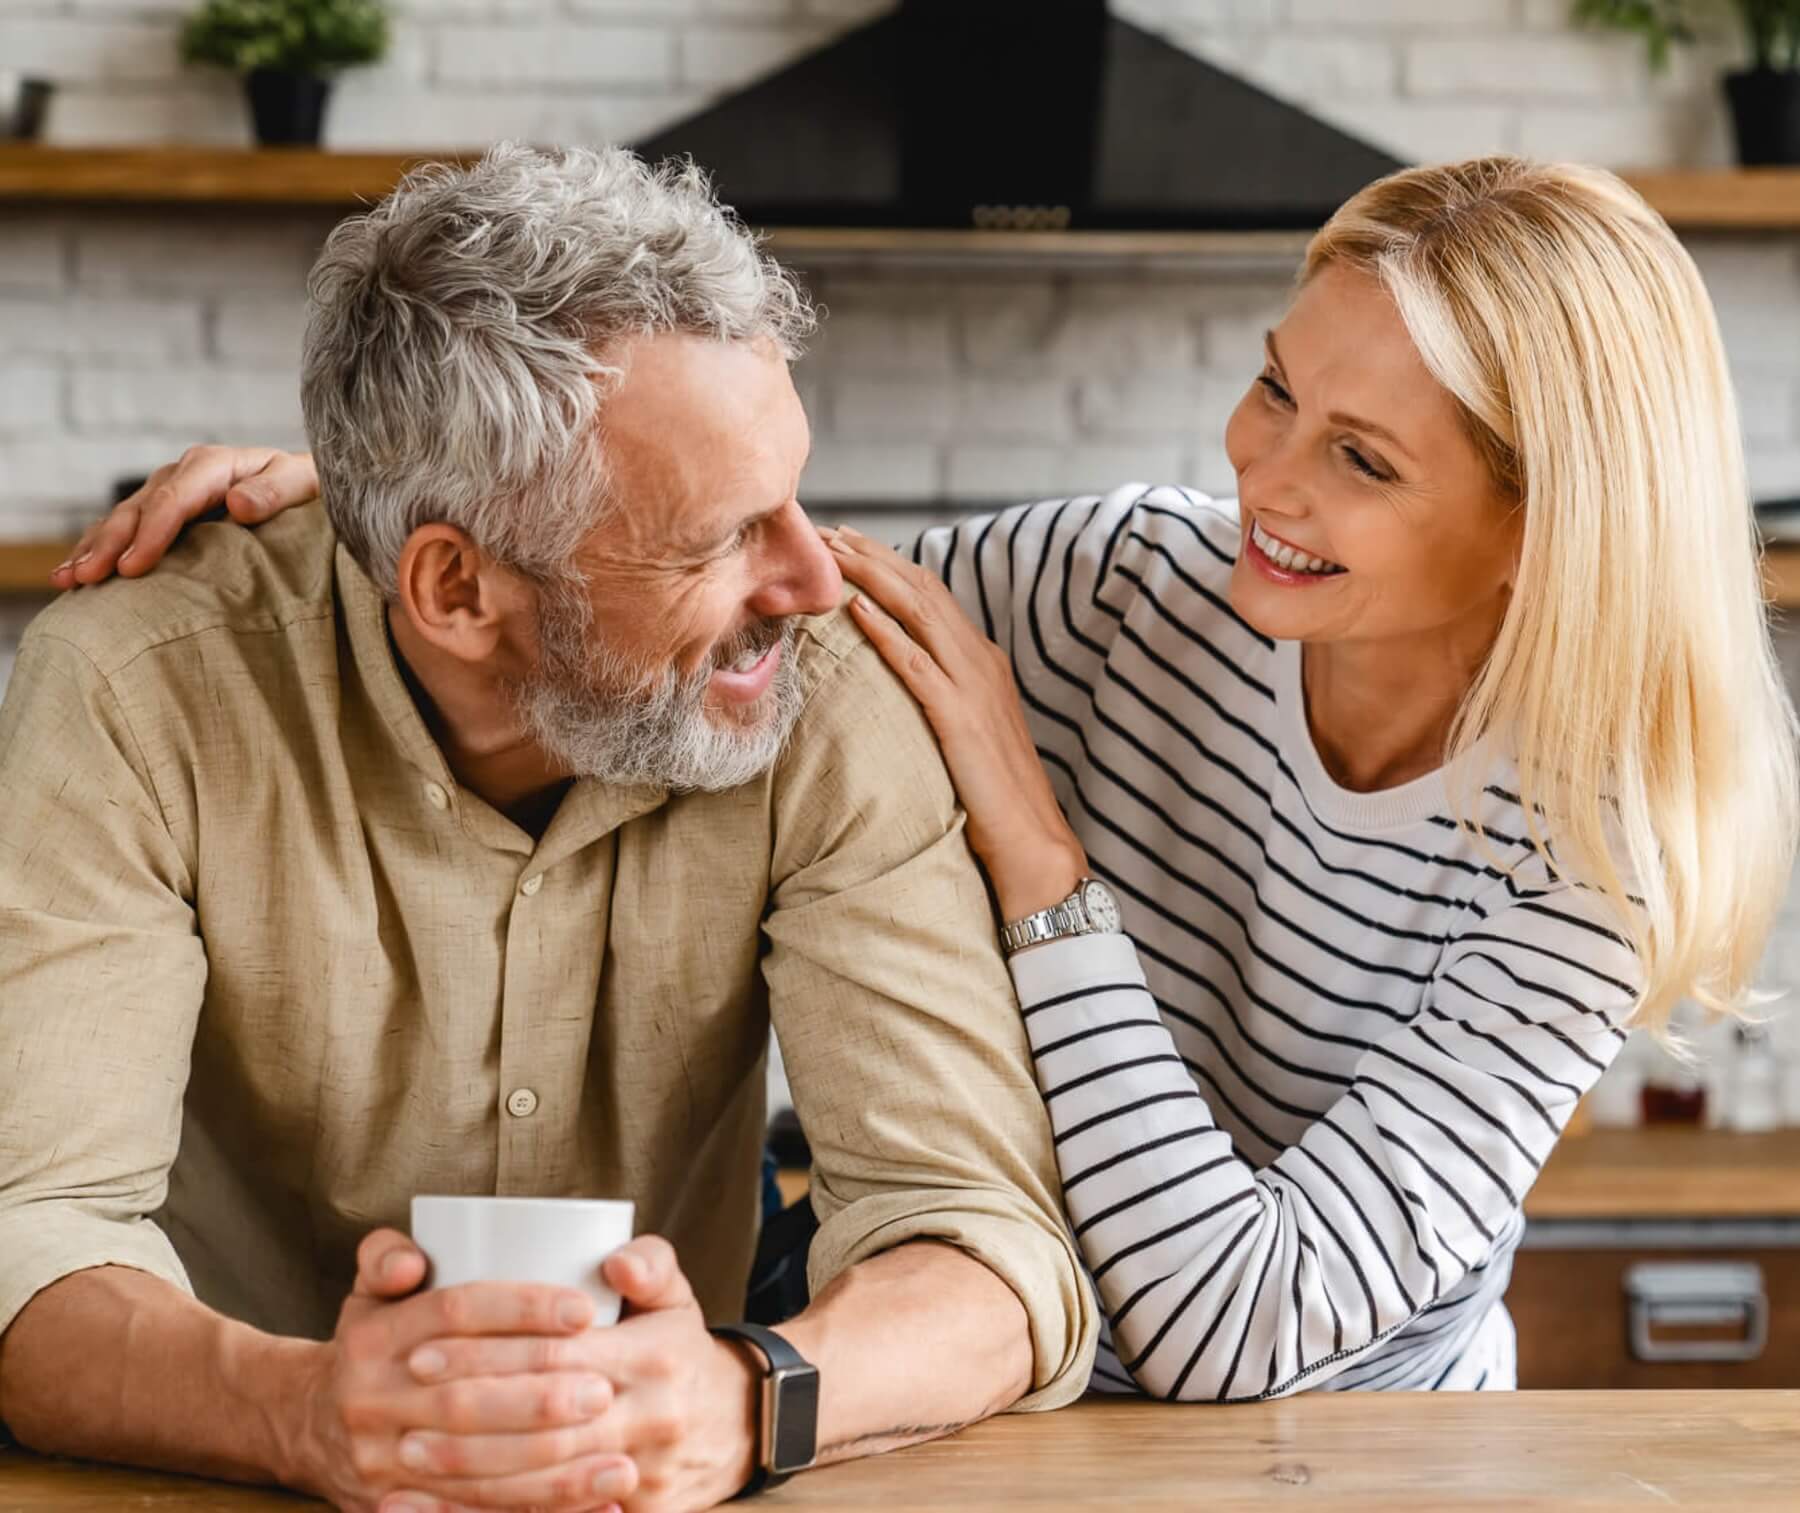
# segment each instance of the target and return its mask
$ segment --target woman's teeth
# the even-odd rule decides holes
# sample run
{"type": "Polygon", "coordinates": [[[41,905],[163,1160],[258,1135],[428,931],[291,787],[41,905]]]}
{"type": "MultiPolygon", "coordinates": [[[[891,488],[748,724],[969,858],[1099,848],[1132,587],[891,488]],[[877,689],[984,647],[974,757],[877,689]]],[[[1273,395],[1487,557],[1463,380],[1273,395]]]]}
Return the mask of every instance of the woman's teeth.
{"type": "Polygon", "coordinates": [[[1251,534],[1254,541],[1263,554],[1283,570],[1298,573],[1311,573],[1323,576],[1342,573],[1348,570],[1325,559],[1309,555],[1278,541],[1261,527],[1260,522],[1253,521],[1251,534]]]}

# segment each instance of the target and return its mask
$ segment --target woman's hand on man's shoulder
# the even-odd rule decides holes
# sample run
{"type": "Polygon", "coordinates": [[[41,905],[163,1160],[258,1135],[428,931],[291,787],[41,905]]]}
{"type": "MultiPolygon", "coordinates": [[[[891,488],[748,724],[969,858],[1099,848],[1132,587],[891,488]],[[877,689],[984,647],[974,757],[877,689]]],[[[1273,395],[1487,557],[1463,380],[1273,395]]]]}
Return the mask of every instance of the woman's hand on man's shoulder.
{"type": "Polygon", "coordinates": [[[265,447],[194,446],[175,461],[154,470],[142,487],[84,532],[67,559],[50,573],[52,586],[67,589],[98,583],[115,574],[135,578],[153,569],[189,522],[222,504],[232,519],[245,526],[258,524],[294,505],[306,503],[318,496],[318,479],[310,454],[285,452],[265,447]]]}

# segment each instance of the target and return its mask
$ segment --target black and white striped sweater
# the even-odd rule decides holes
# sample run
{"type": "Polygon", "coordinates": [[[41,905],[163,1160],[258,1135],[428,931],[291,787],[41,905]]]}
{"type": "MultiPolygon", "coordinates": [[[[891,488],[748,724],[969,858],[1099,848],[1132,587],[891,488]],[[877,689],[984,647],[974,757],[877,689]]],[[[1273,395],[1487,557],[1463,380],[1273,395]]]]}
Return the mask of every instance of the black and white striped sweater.
{"type": "Polygon", "coordinates": [[[1589,893],[1559,884],[1527,845],[1523,815],[1499,766],[1479,794],[1481,843],[1454,823],[1445,773],[1372,794],[1340,789],[1322,767],[1304,722],[1297,644],[1273,642],[1235,617],[1225,593],[1240,537],[1235,510],[1185,490],[1132,486],[1103,497],[1037,504],[927,534],[914,551],[1012,658],[1035,741],[1093,869],[1119,894],[1128,934],[1056,942],[1016,956],[1013,971],[1055,1136],[1068,1212],[1108,1322],[1093,1385],[1187,1400],[1246,1400],[1314,1388],[1475,1388],[1513,1385],[1512,1329],[1501,1302],[1522,1223],[1520,1204],[1574,1105],[1618,1049],[1633,1000],[1637,965],[1589,893]]]}

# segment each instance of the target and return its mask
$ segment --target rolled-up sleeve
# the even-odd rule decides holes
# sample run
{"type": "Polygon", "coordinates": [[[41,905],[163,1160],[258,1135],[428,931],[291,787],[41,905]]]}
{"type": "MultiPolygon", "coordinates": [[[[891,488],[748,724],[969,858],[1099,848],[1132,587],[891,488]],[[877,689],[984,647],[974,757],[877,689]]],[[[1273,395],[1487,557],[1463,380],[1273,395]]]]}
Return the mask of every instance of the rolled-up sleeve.
{"type": "Polygon", "coordinates": [[[164,820],[144,757],[105,677],[75,644],[33,632],[25,638],[0,714],[0,1066],[0,1332],[46,1286],[76,1271],[103,1265],[132,1266],[186,1288],[184,1267],[152,1216],[162,1205],[178,1144],[192,1042],[207,968],[193,913],[189,869],[164,820]]]}
{"type": "Polygon", "coordinates": [[[1000,954],[987,890],[962,833],[963,818],[928,724],[904,689],[855,631],[839,620],[824,627],[839,655],[809,696],[802,738],[794,739],[776,774],[774,873],[765,970],[776,1032],[813,1157],[813,1203],[822,1225],[808,1267],[815,1292],[844,1268],[908,1241],[942,1239],[979,1259],[1015,1291],[1028,1313],[1035,1356],[1034,1389],[1019,1408],[1059,1407],[1085,1389],[1092,1360],[1097,1315],[1060,1207],[1049,1123],[1036,1087],[1014,992],[1000,954]]]}

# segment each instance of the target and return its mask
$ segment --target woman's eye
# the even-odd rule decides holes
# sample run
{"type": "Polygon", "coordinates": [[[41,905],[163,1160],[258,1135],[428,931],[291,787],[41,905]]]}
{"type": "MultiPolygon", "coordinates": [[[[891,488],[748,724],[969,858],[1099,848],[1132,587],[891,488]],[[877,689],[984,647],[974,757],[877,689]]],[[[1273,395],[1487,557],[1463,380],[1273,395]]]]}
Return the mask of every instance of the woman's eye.
{"type": "Polygon", "coordinates": [[[1259,376],[1257,381],[1274,402],[1285,406],[1293,404],[1291,397],[1278,380],[1268,373],[1259,376]]]}
{"type": "Polygon", "coordinates": [[[1372,479],[1386,481],[1386,475],[1369,463],[1365,457],[1354,447],[1346,446],[1342,450],[1346,459],[1356,471],[1372,479]]]}

